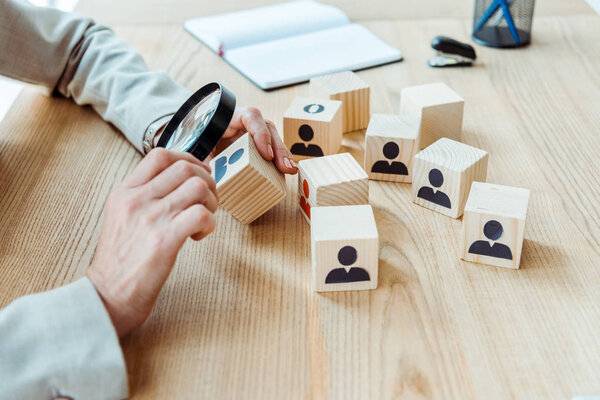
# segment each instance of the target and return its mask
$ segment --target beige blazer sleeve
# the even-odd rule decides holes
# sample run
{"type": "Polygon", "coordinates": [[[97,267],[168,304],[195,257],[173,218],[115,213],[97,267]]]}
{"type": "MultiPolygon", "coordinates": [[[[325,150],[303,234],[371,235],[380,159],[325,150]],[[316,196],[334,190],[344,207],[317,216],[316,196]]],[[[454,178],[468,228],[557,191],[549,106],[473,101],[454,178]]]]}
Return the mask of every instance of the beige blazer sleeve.
{"type": "Polygon", "coordinates": [[[155,122],[171,115],[184,103],[191,93],[176,83],[164,72],[151,72],[138,52],[114,35],[112,31],[89,18],[52,9],[34,6],[24,0],[0,0],[0,74],[23,81],[43,85],[57,93],[72,98],[79,105],[90,105],[106,120],[114,124],[138,150],[142,151],[143,134],[155,122]]]}
{"type": "Polygon", "coordinates": [[[123,399],[128,396],[127,374],[124,360],[116,332],[101,300],[92,284],[86,277],[71,284],[50,291],[19,298],[0,311],[0,400],[23,399],[47,400],[57,397],[69,397],[76,400],[123,399]]]}

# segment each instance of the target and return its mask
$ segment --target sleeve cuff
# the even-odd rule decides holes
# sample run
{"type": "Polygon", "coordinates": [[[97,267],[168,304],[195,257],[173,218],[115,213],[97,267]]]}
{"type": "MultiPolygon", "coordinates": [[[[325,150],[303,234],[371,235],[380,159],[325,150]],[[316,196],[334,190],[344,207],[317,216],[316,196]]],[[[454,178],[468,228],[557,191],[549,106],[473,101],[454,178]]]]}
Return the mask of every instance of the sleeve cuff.
{"type": "Polygon", "coordinates": [[[131,121],[131,124],[116,125],[122,130],[129,141],[143,154],[143,141],[144,135],[153,124],[158,121],[166,118],[170,119],[185,102],[192,93],[176,83],[164,72],[148,72],[148,79],[139,79],[136,96],[131,95],[129,99],[125,101],[120,106],[116,107],[115,113],[122,115],[125,121],[131,121]],[[144,99],[143,103],[136,99],[144,99]]]}
{"type": "Polygon", "coordinates": [[[23,398],[50,398],[62,396],[78,399],[122,399],[128,397],[128,386],[125,362],[116,332],[103,303],[89,279],[83,278],[73,283],[50,291],[19,298],[0,312],[0,360],[0,377],[8,386],[4,392],[13,394],[23,398]]]}

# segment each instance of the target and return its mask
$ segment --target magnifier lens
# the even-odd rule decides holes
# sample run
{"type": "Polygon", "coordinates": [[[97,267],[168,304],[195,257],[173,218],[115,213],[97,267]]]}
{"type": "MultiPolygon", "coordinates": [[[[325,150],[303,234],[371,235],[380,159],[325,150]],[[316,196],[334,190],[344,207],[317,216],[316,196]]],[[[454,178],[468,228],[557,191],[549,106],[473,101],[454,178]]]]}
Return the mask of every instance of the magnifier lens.
{"type": "Polygon", "coordinates": [[[221,95],[221,89],[219,88],[202,99],[190,110],[182,121],[177,127],[175,131],[169,140],[165,147],[170,150],[183,152],[188,150],[198,139],[202,134],[212,118],[214,113],[218,106],[221,95]]]}
{"type": "Polygon", "coordinates": [[[220,141],[227,129],[233,116],[236,102],[235,95],[219,82],[212,82],[195,91],[177,111],[166,126],[158,141],[157,146],[180,152],[188,152],[200,160],[204,160],[210,154],[220,141]]]}

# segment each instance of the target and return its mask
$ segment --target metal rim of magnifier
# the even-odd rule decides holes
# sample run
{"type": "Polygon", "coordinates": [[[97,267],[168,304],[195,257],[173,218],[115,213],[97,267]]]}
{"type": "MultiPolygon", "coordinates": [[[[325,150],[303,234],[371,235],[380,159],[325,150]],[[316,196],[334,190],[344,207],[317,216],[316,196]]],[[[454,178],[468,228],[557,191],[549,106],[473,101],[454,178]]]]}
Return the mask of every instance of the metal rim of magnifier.
{"type": "Polygon", "coordinates": [[[190,111],[203,99],[215,91],[220,90],[220,99],[211,119],[200,136],[186,151],[190,153],[202,161],[210,154],[222,137],[228,127],[233,115],[236,103],[235,95],[224,86],[217,82],[212,82],[204,86],[195,92],[178,110],[167,125],[160,137],[157,146],[160,147],[165,147],[180,124],[190,111]]]}

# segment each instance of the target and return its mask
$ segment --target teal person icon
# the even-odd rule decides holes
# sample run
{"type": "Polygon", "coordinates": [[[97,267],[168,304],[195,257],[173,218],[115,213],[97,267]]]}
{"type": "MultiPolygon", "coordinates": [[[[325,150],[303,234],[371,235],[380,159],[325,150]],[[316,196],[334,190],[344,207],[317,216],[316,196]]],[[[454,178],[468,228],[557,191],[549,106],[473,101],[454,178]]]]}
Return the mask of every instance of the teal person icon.
{"type": "Polygon", "coordinates": [[[227,156],[222,156],[215,160],[215,181],[218,183],[225,175],[227,171],[227,165],[231,165],[238,161],[244,153],[244,149],[242,148],[232,153],[228,160],[227,156]]]}

